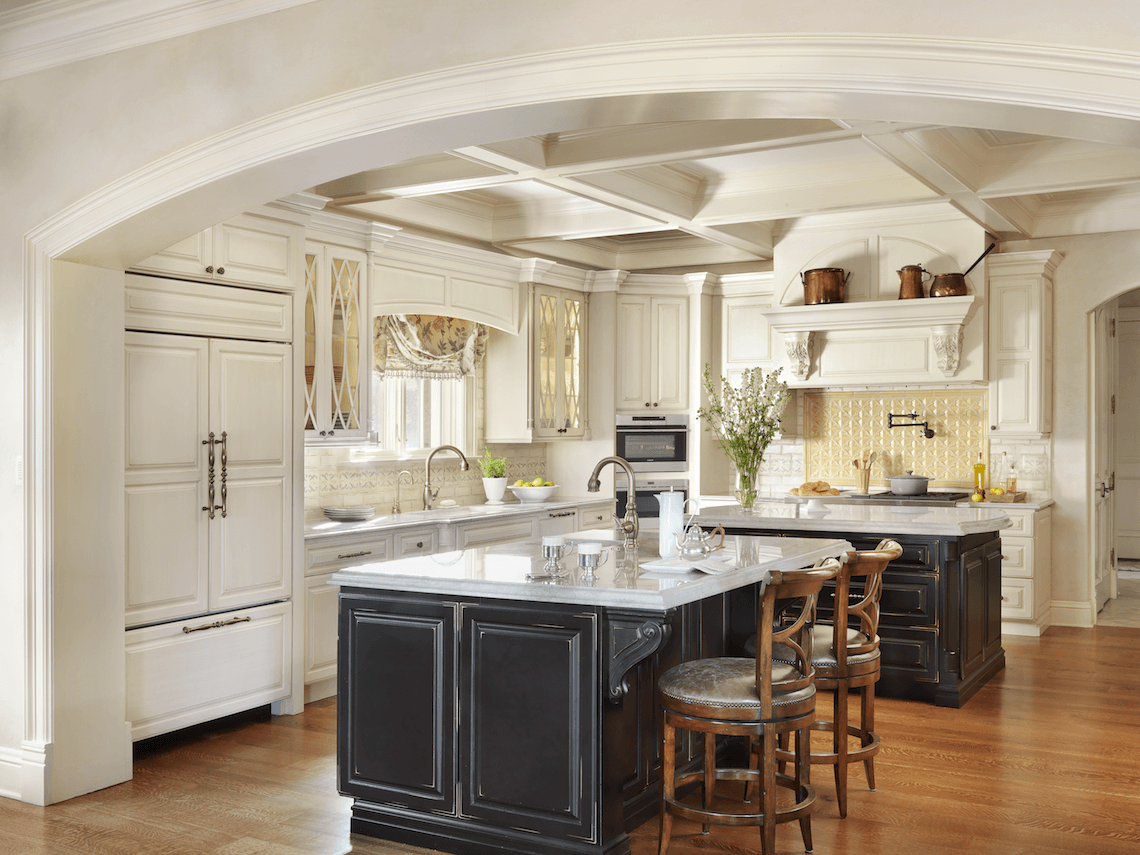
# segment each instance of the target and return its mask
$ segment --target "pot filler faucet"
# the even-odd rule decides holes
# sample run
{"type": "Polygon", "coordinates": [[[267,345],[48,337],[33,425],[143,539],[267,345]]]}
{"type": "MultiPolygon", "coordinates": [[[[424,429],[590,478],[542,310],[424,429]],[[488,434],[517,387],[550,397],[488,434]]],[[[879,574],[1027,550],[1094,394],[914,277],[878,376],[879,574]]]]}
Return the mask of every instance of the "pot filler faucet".
{"type": "Polygon", "coordinates": [[[609,456],[600,460],[595,467],[588,481],[587,490],[591,492],[598,492],[600,488],[599,473],[606,464],[611,463],[624,468],[630,487],[624,519],[620,519],[614,514],[614,521],[621,529],[624,535],[623,547],[628,551],[636,548],[639,531],[639,521],[636,509],[636,501],[634,497],[634,488],[635,480],[631,465],[625,459],[615,456],[609,456]]]}
{"type": "Polygon", "coordinates": [[[431,489],[431,469],[433,457],[442,451],[452,451],[461,459],[460,469],[466,472],[469,468],[469,464],[463,453],[456,447],[449,445],[442,445],[432,450],[427,457],[425,465],[425,482],[423,494],[424,510],[431,510],[440,488],[431,489]]]}

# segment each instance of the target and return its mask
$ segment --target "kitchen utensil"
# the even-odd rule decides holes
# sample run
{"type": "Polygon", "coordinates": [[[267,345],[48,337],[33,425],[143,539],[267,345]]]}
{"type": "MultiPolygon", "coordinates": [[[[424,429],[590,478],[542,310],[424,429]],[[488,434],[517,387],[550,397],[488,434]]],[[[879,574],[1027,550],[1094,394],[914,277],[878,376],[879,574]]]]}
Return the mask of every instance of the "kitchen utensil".
{"type": "Polygon", "coordinates": [[[924,298],[924,276],[932,276],[919,265],[907,265],[897,271],[900,278],[900,286],[899,299],[924,298]]]}
{"type": "Polygon", "coordinates": [[[679,534],[676,539],[679,557],[688,560],[699,559],[707,555],[711,552],[722,547],[724,542],[725,532],[724,528],[719,525],[710,533],[703,531],[697,524],[690,526],[684,536],[684,541],[679,534]],[[721,540],[714,546],[712,542],[713,536],[719,532],[721,540]]]}
{"type": "Polygon", "coordinates": [[[845,287],[850,274],[839,268],[821,268],[801,272],[801,278],[804,288],[804,305],[810,305],[845,302],[845,287]]]}
{"type": "Polygon", "coordinates": [[[661,492],[655,496],[659,504],[659,553],[662,558],[670,558],[676,556],[678,551],[677,538],[684,529],[684,494],[676,491],[661,492]]]}
{"type": "Polygon", "coordinates": [[[578,545],[578,561],[581,571],[581,578],[584,583],[592,583],[596,578],[596,569],[608,560],[609,553],[604,551],[600,543],[592,542],[586,542],[578,545]]]}
{"type": "Polygon", "coordinates": [[[899,495],[926,495],[928,484],[933,479],[927,476],[914,475],[912,470],[907,470],[905,475],[898,475],[889,477],[892,493],[899,495]]]}
{"type": "Polygon", "coordinates": [[[967,270],[965,274],[953,273],[935,275],[929,291],[929,297],[962,296],[968,294],[965,278],[968,273],[991,251],[995,248],[996,244],[992,243],[967,270]]]}

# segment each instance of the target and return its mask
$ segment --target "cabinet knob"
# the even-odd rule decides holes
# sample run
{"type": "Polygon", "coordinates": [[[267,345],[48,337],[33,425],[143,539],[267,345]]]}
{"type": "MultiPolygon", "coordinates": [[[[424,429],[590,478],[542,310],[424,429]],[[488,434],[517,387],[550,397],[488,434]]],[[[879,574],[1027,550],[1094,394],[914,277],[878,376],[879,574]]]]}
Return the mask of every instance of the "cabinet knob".
{"type": "Polygon", "coordinates": [[[416,543],[416,547],[419,548],[423,548],[423,542],[421,541],[416,543]]]}
{"type": "Polygon", "coordinates": [[[996,431],[997,428],[996,425],[991,425],[991,428],[989,428],[993,431],[996,431]]]}
{"type": "Polygon", "coordinates": [[[654,402],[653,405],[653,407],[657,407],[659,405],[658,402],[654,402]]]}
{"type": "Polygon", "coordinates": [[[219,267],[217,271],[218,275],[224,275],[225,271],[224,267],[219,267]]]}
{"type": "Polygon", "coordinates": [[[650,407],[650,403],[648,402],[646,402],[645,405],[647,408],[650,407]]]}
{"type": "Polygon", "coordinates": [[[212,265],[205,267],[205,272],[211,274],[215,271],[214,270],[212,265]]]}

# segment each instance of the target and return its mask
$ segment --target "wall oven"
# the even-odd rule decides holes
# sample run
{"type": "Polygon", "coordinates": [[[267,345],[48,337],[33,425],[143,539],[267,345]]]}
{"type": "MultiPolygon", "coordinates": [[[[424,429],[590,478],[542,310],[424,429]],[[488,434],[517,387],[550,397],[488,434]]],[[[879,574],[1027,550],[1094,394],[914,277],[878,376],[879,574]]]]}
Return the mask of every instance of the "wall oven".
{"type": "MultiPolygon", "coordinates": [[[[635,482],[635,493],[636,509],[639,517],[658,518],[660,514],[660,504],[656,498],[656,494],[672,490],[681,493],[684,501],[688,499],[689,481],[685,479],[655,479],[636,477],[635,482]]],[[[624,474],[618,473],[615,477],[616,514],[620,519],[625,514],[629,498],[628,480],[624,474]]]]}
{"type": "Polygon", "coordinates": [[[628,461],[634,471],[659,472],[686,471],[688,467],[689,416],[685,414],[657,414],[635,415],[618,414],[616,424],[616,455],[628,461]]]}

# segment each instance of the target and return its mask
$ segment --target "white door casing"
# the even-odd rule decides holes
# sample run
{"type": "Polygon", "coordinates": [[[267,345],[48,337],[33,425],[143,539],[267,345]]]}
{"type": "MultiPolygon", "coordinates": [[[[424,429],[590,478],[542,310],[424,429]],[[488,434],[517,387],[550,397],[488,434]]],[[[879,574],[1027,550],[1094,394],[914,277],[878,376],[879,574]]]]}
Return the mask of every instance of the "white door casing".
{"type": "Polygon", "coordinates": [[[1129,367],[1140,367],[1140,309],[1121,308],[1118,312],[1116,343],[1119,368],[1118,374],[1115,458],[1115,489],[1114,493],[1117,559],[1140,559],[1140,372],[1129,367]]]}
{"type": "Polygon", "coordinates": [[[1111,471],[1114,459],[1115,417],[1112,411],[1112,402],[1116,395],[1116,346],[1110,332],[1115,322],[1115,303],[1099,307],[1090,319],[1094,353],[1093,363],[1092,406],[1093,469],[1092,473],[1094,558],[1091,570],[1095,612],[1099,611],[1116,593],[1115,532],[1114,499],[1111,471]]]}

